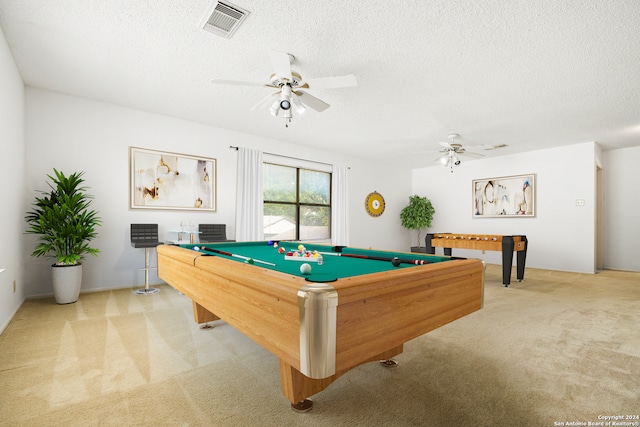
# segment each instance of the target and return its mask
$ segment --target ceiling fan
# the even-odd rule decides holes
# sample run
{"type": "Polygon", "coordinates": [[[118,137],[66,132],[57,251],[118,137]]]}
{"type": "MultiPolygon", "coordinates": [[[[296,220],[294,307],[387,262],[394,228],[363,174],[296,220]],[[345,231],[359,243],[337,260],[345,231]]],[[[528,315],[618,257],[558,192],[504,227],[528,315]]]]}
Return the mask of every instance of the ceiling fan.
{"type": "Polygon", "coordinates": [[[323,111],[330,107],[329,104],[310,94],[305,90],[312,89],[321,89],[351,87],[357,85],[356,77],[352,74],[341,76],[304,80],[300,74],[291,70],[291,64],[296,60],[292,54],[274,51],[270,51],[270,61],[274,70],[269,79],[269,83],[263,83],[216,79],[211,80],[215,84],[250,86],[257,86],[277,89],[277,91],[269,94],[251,108],[253,110],[269,107],[271,114],[277,116],[281,111],[287,128],[292,118],[292,107],[301,115],[307,107],[319,112],[323,111]]]}
{"type": "Polygon", "coordinates": [[[505,147],[507,144],[493,145],[486,144],[482,145],[469,145],[465,147],[461,143],[457,143],[456,140],[460,135],[454,133],[448,136],[449,142],[438,142],[441,146],[440,152],[444,154],[434,160],[441,163],[445,167],[450,167],[452,174],[453,172],[453,167],[460,165],[461,161],[459,157],[470,157],[477,158],[484,157],[484,155],[474,151],[485,150],[490,150],[505,147]]]}

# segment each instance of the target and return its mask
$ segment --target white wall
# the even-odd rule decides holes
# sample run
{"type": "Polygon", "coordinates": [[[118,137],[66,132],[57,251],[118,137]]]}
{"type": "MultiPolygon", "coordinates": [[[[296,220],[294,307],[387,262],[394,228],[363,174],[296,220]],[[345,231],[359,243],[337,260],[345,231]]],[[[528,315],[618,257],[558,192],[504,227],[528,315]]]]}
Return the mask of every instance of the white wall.
{"type": "Polygon", "coordinates": [[[604,268],[634,271],[640,271],[640,193],[636,188],[640,179],[640,147],[628,148],[602,152],[603,165],[604,209],[604,268]]]}
{"type": "MultiPolygon", "coordinates": [[[[464,162],[451,173],[449,169],[439,166],[413,170],[413,193],[430,198],[436,211],[431,232],[473,233],[507,235],[526,235],[529,242],[526,263],[527,267],[590,273],[594,273],[595,227],[595,143],[585,143],[558,148],[464,162]],[[472,218],[472,179],[536,173],[536,216],[532,218],[472,218]],[[576,199],[585,199],[585,206],[576,206],[576,199]]],[[[500,252],[487,252],[453,249],[453,255],[480,258],[490,263],[501,264],[500,252]]]]}
{"type": "MultiPolygon", "coordinates": [[[[93,207],[99,211],[104,223],[94,244],[101,252],[98,258],[88,257],[84,262],[82,291],[143,285],[143,250],[132,248],[129,241],[129,223],[158,223],[161,239],[176,238],[167,232],[178,228],[182,220],[198,223],[226,223],[229,238],[235,234],[236,151],[229,149],[230,145],[260,149],[266,152],[334,164],[350,166],[350,207],[350,245],[394,249],[409,249],[409,236],[401,226],[397,217],[410,190],[411,171],[385,167],[365,161],[242,134],[200,124],[38,89],[28,88],[26,92],[26,190],[22,204],[24,213],[35,194],[35,189],[46,189],[46,177],[54,167],[67,173],[85,171],[86,184],[95,198],[93,207]],[[206,213],[189,211],[129,210],[129,146],[217,158],[217,168],[217,213],[206,213]],[[364,209],[364,197],[374,189],[383,194],[388,202],[387,212],[375,219],[368,217],[364,209]]],[[[32,259],[26,273],[27,295],[50,294],[50,259],[32,259]]],[[[34,236],[25,236],[24,258],[28,259],[34,243],[34,236]]],[[[150,283],[158,283],[159,279],[152,273],[150,283]]]]}
{"type": "Polygon", "coordinates": [[[0,195],[0,216],[2,224],[3,243],[0,247],[0,269],[6,269],[0,276],[0,332],[2,332],[24,299],[25,291],[23,280],[22,234],[23,228],[23,212],[16,207],[22,207],[23,182],[25,170],[24,161],[24,86],[3,34],[0,30],[0,145],[1,149],[0,164],[4,183],[0,195]],[[16,292],[12,291],[14,279],[16,283],[16,292]]]}
{"type": "Polygon", "coordinates": [[[388,165],[360,161],[351,166],[349,198],[350,205],[349,214],[350,247],[376,248],[401,251],[409,251],[412,244],[412,236],[409,231],[403,228],[400,221],[400,212],[408,202],[411,191],[411,171],[405,168],[401,169],[393,168],[388,165]],[[365,200],[367,195],[374,191],[379,193],[385,198],[385,209],[382,215],[378,217],[370,217],[365,210],[365,200]]]}

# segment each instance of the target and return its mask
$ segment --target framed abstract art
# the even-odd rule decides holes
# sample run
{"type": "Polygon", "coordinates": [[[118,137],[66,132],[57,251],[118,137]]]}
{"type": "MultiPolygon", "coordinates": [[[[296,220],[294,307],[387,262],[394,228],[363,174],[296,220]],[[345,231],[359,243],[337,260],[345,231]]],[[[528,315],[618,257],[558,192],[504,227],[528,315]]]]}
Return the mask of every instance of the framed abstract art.
{"type": "Polygon", "coordinates": [[[472,192],[473,198],[472,202],[473,218],[500,217],[535,217],[536,174],[528,174],[526,175],[521,175],[472,180],[472,192]]]}
{"type": "Polygon", "coordinates": [[[130,208],[135,209],[161,209],[184,210],[216,211],[216,159],[182,154],[130,147],[130,208]]]}

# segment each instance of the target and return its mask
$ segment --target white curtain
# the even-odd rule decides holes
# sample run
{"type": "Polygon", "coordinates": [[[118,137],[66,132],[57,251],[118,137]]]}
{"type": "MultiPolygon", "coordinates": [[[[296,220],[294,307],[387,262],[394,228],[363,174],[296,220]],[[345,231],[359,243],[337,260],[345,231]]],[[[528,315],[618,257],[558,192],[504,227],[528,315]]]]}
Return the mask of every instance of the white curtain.
{"type": "Polygon", "coordinates": [[[348,221],[348,167],[334,165],[333,169],[332,180],[332,231],[331,241],[333,245],[342,245],[346,246],[349,244],[348,221]]]}
{"type": "Polygon", "coordinates": [[[263,154],[260,150],[255,150],[239,147],[237,161],[237,187],[235,241],[258,241],[264,239],[263,226],[263,154]]]}

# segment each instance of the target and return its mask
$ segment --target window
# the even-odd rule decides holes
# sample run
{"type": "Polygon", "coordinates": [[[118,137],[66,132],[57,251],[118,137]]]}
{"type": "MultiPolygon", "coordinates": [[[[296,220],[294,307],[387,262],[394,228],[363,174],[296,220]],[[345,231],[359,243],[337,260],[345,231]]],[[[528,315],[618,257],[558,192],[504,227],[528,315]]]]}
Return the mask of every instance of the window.
{"type": "Polygon", "coordinates": [[[263,180],[264,184],[263,204],[264,232],[265,238],[272,240],[311,240],[316,241],[327,240],[331,238],[330,220],[331,216],[331,173],[299,168],[265,163],[263,180]]]}

